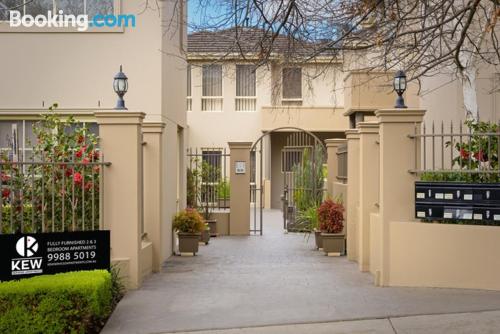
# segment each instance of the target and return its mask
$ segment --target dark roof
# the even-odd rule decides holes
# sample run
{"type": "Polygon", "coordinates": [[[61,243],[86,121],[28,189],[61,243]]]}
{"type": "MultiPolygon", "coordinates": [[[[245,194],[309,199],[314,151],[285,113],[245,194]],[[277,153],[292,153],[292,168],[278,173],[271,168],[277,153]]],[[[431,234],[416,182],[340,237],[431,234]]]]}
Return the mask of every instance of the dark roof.
{"type": "MultiPolygon", "coordinates": [[[[264,54],[271,48],[271,53],[293,56],[309,56],[314,54],[324,46],[326,42],[321,42],[314,43],[298,40],[282,34],[276,36],[272,42],[272,33],[262,29],[250,27],[232,28],[216,31],[201,31],[192,33],[188,35],[188,53],[194,54],[198,53],[209,54],[264,54]]],[[[334,50],[326,51],[322,50],[321,55],[335,55],[334,50]]]]}

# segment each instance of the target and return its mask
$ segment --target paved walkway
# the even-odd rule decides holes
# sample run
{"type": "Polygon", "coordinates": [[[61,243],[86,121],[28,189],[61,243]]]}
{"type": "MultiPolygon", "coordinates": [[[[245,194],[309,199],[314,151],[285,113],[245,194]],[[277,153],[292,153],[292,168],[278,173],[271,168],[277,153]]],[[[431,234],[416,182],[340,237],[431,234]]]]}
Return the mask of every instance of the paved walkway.
{"type": "MultiPolygon", "coordinates": [[[[256,327],[293,324],[310,324],[290,327],[284,326],[283,332],[296,327],[300,333],[386,333],[372,326],[401,325],[410,324],[414,321],[431,324],[427,319],[406,316],[500,310],[500,293],[487,291],[446,289],[406,288],[381,288],[373,286],[371,275],[359,272],[355,263],[350,262],[344,257],[327,257],[313,250],[313,238],[308,240],[298,234],[283,234],[281,216],[278,211],[266,212],[263,236],[213,238],[209,246],[201,246],[199,255],[195,257],[173,257],[167,262],[162,273],[153,275],[146,281],[141,289],[130,293],[121,301],[102,333],[164,333],[185,331],[256,327]],[[358,325],[367,330],[342,331],[342,325],[358,325]],[[360,319],[364,321],[346,322],[341,321],[360,319]]],[[[279,333],[280,326],[221,332],[226,333],[273,333],[279,333]]],[[[499,322],[489,321],[490,325],[496,328],[495,333],[500,332],[499,322]]],[[[414,329],[400,333],[433,333],[414,329]]],[[[457,315],[458,320],[475,318],[457,315]]],[[[439,315],[436,321],[450,316],[439,315]]]]}

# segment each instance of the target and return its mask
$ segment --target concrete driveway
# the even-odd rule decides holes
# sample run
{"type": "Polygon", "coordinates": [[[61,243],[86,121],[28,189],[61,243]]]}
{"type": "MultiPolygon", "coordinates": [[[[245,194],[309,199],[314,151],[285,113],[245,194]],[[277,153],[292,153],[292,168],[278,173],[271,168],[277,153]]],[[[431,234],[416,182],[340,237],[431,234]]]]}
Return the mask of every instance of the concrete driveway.
{"type": "Polygon", "coordinates": [[[299,234],[283,234],[280,211],[267,211],[264,223],[264,236],[212,238],[210,246],[200,246],[200,254],[195,257],[173,257],[165,264],[162,273],[152,275],[139,290],[128,293],[120,303],[102,333],[163,333],[185,331],[256,327],[275,325],[321,323],[336,321],[397,318],[415,315],[423,315],[500,310],[500,293],[488,291],[421,288],[382,288],[373,286],[371,274],[360,273],[355,263],[350,262],[344,257],[327,257],[313,249],[314,240],[299,234]]]}

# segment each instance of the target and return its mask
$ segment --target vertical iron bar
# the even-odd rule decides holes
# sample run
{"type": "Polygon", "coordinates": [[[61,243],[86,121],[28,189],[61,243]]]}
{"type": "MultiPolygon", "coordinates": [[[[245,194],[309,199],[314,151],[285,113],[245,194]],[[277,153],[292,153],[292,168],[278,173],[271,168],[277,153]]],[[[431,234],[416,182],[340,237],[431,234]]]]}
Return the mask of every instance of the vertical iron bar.
{"type": "Polygon", "coordinates": [[[82,164],[81,166],[82,174],[81,172],[82,178],[81,186],[82,196],[82,201],[81,205],[82,211],[82,231],[85,231],[85,165],[82,164]]]}
{"type": "Polygon", "coordinates": [[[72,231],[74,232],[76,227],[75,210],[76,206],[75,191],[75,180],[74,175],[76,171],[76,167],[75,163],[74,154],[72,156],[72,173],[71,178],[72,196],[72,200],[71,204],[72,212],[72,231]]]}
{"type": "Polygon", "coordinates": [[[20,215],[20,219],[21,233],[24,233],[24,165],[25,167],[23,158],[22,160],[19,164],[20,184],[20,188],[18,190],[19,195],[20,215]]]}
{"type": "Polygon", "coordinates": [[[432,169],[434,172],[435,168],[435,152],[435,124],[433,120],[432,127],[432,169]]]}
{"type": "Polygon", "coordinates": [[[426,144],[427,140],[426,133],[426,123],[424,123],[423,126],[423,135],[422,139],[423,143],[423,165],[421,169],[425,171],[426,169],[427,171],[427,153],[426,144]]]}
{"type": "Polygon", "coordinates": [[[94,154],[92,154],[91,163],[92,161],[91,170],[91,184],[92,188],[91,193],[92,197],[91,201],[92,209],[92,214],[91,212],[92,218],[92,230],[95,230],[95,180],[94,176],[95,170],[98,165],[94,165],[95,159],[94,154]]]}
{"type": "Polygon", "coordinates": [[[442,121],[441,126],[441,169],[445,169],[444,162],[444,145],[445,147],[444,138],[445,140],[444,131],[444,121],[442,121]]]}
{"type": "Polygon", "coordinates": [[[263,166],[263,140],[261,140],[260,143],[260,165],[259,169],[260,169],[259,173],[260,177],[260,184],[259,188],[260,188],[259,192],[260,196],[260,205],[259,203],[260,209],[260,234],[262,237],[263,233],[263,174],[262,176],[263,166]]]}
{"type": "MultiPolygon", "coordinates": [[[[50,163],[51,167],[51,187],[52,209],[52,213],[51,232],[55,232],[55,165],[53,160],[52,159],[50,163]]],[[[55,156],[54,151],[53,153],[52,152],[54,158],[55,156]]]]}
{"type": "Polygon", "coordinates": [[[459,166],[461,170],[463,167],[463,158],[461,152],[462,149],[463,151],[463,125],[464,124],[460,123],[459,130],[460,133],[459,138],[459,166]]]}
{"type": "Polygon", "coordinates": [[[13,234],[17,231],[14,231],[14,218],[13,214],[14,208],[14,194],[13,181],[14,177],[13,172],[13,167],[12,162],[8,165],[10,166],[9,171],[10,169],[10,189],[9,187],[10,193],[9,192],[10,198],[10,218],[11,230],[11,234],[13,234]]]}
{"type": "Polygon", "coordinates": [[[471,172],[472,168],[471,164],[472,160],[472,130],[469,126],[468,146],[469,150],[468,148],[469,157],[468,164],[469,165],[468,168],[471,172]]]}
{"type": "Polygon", "coordinates": [[[454,130],[453,121],[451,121],[450,124],[450,170],[454,169],[453,168],[453,156],[454,138],[454,130]]]}
{"type": "MultiPolygon", "coordinates": [[[[34,171],[35,167],[34,162],[34,155],[32,155],[31,159],[32,165],[30,166],[31,174],[31,216],[32,228],[32,232],[38,232],[38,230],[35,230],[35,212],[36,208],[34,195],[35,189],[35,180],[34,171]]],[[[0,220],[1,222],[1,218],[0,216],[0,220]]]]}
{"type": "Polygon", "coordinates": [[[98,209],[99,215],[99,229],[102,230],[104,229],[104,194],[105,188],[104,190],[105,185],[104,180],[104,172],[105,164],[104,166],[105,159],[104,154],[100,151],[100,155],[102,163],[99,166],[99,211],[98,209]]]}
{"type": "Polygon", "coordinates": [[[42,152],[42,156],[41,175],[41,182],[42,196],[41,200],[42,210],[42,220],[41,218],[42,226],[42,233],[46,232],[45,231],[45,211],[46,207],[45,200],[45,166],[44,164],[45,160],[45,156],[44,152],[42,152]]]}
{"type": "Polygon", "coordinates": [[[62,228],[62,232],[65,232],[65,202],[66,184],[65,179],[66,175],[66,171],[68,167],[67,165],[63,165],[66,167],[62,169],[62,182],[61,187],[62,207],[62,223],[61,221],[62,228]]]}

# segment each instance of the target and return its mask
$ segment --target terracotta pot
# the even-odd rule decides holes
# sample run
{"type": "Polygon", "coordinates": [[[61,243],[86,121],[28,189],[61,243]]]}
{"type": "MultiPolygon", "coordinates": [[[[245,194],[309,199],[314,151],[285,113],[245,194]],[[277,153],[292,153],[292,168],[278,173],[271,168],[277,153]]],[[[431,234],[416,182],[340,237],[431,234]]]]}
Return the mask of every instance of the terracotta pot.
{"type": "Polygon", "coordinates": [[[322,242],[323,250],[326,255],[332,254],[339,255],[345,255],[345,232],[339,233],[321,233],[322,242]]]}
{"type": "Polygon", "coordinates": [[[317,230],[314,230],[315,239],[316,249],[318,250],[322,248],[323,248],[323,244],[322,240],[321,231],[317,230]]]}
{"type": "Polygon", "coordinates": [[[211,219],[212,220],[207,220],[204,222],[208,223],[210,230],[210,236],[215,237],[217,236],[217,220],[211,219]]]}
{"type": "Polygon", "coordinates": [[[180,232],[178,233],[179,243],[179,252],[182,253],[192,253],[194,256],[198,251],[198,246],[200,238],[201,233],[184,233],[180,232]]]}
{"type": "Polygon", "coordinates": [[[210,240],[210,229],[206,229],[201,233],[200,238],[199,240],[206,245],[208,245],[210,240]]]}

